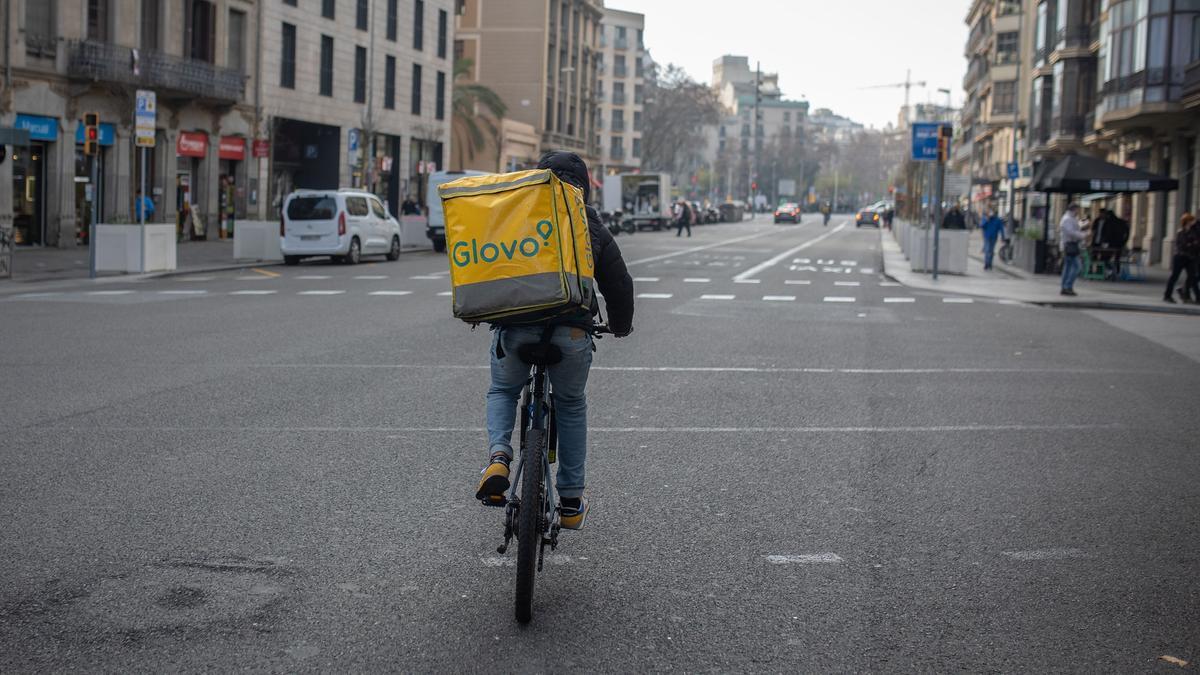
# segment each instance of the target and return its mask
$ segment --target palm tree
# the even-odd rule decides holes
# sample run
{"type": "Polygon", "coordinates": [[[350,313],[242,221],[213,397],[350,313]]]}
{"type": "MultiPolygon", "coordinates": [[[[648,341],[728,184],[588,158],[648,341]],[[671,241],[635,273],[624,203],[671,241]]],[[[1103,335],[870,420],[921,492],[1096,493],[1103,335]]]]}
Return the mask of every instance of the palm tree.
{"type": "Polygon", "coordinates": [[[459,82],[472,71],[473,59],[463,59],[455,60],[453,74],[454,84],[452,102],[453,132],[457,147],[459,164],[464,164],[463,149],[466,148],[468,158],[474,158],[477,152],[484,148],[486,141],[490,140],[499,145],[500,130],[496,123],[503,118],[507,111],[507,107],[499,95],[486,86],[475,82],[459,82]],[[480,115],[480,108],[485,112],[480,115]]]}

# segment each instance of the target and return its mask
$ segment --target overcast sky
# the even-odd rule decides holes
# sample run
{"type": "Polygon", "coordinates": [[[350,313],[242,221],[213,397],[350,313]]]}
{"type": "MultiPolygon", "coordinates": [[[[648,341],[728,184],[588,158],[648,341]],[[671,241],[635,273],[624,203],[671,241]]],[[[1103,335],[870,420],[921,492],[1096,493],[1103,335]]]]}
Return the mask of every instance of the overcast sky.
{"type": "Polygon", "coordinates": [[[910,67],[914,81],[927,81],[928,87],[913,89],[912,102],[931,101],[943,105],[947,97],[936,89],[950,88],[955,106],[962,104],[961,82],[967,68],[963,54],[968,31],[965,20],[970,0],[706,0],[606,0],[607,7],[643,13],[646,17],[646,45],[656,62],[681,64],[698,81],[711,82],[713,60],[724,54],[748,55],[752,69],[757,59],[765,71],[778,71],[781,89],[788,98],[809,100],[814,108],[826,107],[869,126],[881,127],[896,120],[904,96],[902,88],[863,90],[859,87],[903,82],[910,67]]]}

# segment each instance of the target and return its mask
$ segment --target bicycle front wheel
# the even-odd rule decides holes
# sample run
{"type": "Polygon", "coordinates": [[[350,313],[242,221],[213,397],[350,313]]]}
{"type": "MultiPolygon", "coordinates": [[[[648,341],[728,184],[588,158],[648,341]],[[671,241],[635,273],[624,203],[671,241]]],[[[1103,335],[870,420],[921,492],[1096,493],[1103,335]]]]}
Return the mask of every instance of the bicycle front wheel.
{"type": "Polygon", "coordinates": [[[545,488],[543,454],[546,437],[546,430],[530,429],[527,433],[521,452],[524,464],[522,471],[520,504],[517,530],[518,542],[515,602],[515,617],[519,623],[527,623],[531,621],[535,575],[544,525],[543,506],[545,488]]]}

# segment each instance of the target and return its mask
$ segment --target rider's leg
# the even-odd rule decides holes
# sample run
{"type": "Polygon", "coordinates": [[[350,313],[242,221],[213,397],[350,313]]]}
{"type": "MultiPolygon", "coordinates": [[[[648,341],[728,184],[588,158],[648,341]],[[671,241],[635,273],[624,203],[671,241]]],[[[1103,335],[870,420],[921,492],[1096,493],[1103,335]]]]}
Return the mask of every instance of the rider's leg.
{"type": "Polygon", "coordinates": [[[540,337],[541,328],[508,327],[494,331],[491,346],[491,383],[487,396],[487,424],[489,440],[489,456],[500,452],[511,458],[513,454],[511,439],[515,421],[517,402],[529,376],[530,366],[517,357],[517,349],[520,344],[537,341],[540,337]],[[504,358],[497,358],[497,345],[502,343],[504,358]]]}
{"type": "Polygon", "coordinates": [[[592,358],[592,337],[582,329],[564,326],[557,328],[552,341],[561,349],[563,357],[561,362],[549,368],[549,375],[552,383],[558,435],[558,462],[557,491],[561,497],[572,499],[582,497],[585,485],[585,468],[587,447],[587,407],[585,390],[592,358]]]}

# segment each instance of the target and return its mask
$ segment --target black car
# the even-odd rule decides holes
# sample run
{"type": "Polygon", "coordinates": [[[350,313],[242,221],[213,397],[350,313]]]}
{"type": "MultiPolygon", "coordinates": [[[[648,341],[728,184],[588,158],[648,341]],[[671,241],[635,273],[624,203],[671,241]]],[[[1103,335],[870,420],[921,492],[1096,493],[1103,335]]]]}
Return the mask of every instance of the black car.
{"type": "Polygon", "coordinates": [[[855,224],[856,228],[866,225],[877,227],[881,227],[882,217],[878,211],[870,208],[859,209],[856,215],[855,224]]]}

